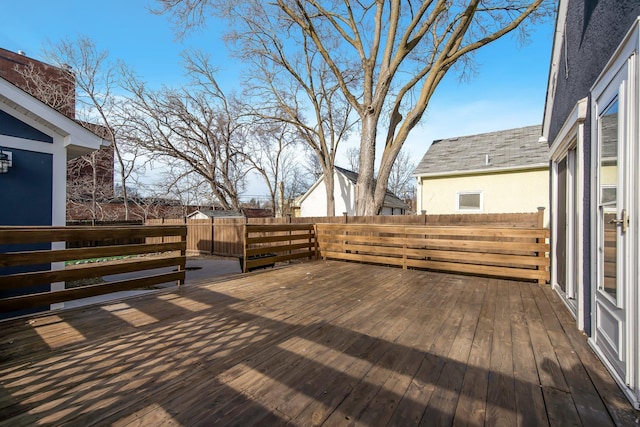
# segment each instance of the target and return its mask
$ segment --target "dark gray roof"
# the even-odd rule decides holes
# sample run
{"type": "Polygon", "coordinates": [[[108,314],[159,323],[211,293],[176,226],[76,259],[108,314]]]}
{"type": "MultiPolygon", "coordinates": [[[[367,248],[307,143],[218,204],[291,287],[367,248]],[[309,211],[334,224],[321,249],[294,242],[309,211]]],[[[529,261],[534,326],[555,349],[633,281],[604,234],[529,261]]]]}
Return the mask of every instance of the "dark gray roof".
{"type": "MultiPolygon", "coordinates": [[[[409,206],[394,194],[388,190],[383,203],[383,207],[394,208],[409,209],[409,206]]],[[[358,173],[336,166],[335,165],[335,169],[340,172],[350,181],[355,185],[359,176],[358,173]]]]}
{"type": "Polygon", "coordinates": [[[511,168],[541,166],[548,165],[549,157],[549,150],[546,142],[540,141],[541,131],[541,125],[525,127],[475,135],[444,139],[434,141],[418,165],[414,173],[416,175],[438,174],[511,168]],[[486,155],[490,156],[488,165],[486,161],[486,155]]]}
{"type": "Polygon", "coordinates": [[[209,217],[214,218],[223,218],[232,217],[230,218],[244,217],[244,214],[238,211],[234,210],[203,210],[196,211],[199,212],[209,217]]]}

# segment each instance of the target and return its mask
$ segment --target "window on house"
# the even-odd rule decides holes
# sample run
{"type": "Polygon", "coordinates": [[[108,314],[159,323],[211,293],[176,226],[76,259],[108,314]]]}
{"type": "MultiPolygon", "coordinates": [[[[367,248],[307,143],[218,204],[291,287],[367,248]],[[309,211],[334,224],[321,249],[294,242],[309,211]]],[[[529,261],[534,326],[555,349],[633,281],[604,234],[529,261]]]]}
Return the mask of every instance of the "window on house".
{"type": "Polygon", "coordinates": [[[459,192],[457,199],[457,210],[468,211],[477,211],[482,210],[482,205],[483,201],[482,192],[459,192]]]}

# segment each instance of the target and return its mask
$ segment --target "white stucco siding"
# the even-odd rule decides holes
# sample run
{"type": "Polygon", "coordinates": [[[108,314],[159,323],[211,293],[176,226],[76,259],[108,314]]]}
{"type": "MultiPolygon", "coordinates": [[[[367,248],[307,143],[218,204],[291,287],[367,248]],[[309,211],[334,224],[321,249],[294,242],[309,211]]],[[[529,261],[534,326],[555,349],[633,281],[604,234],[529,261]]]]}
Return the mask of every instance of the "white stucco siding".
{"type": "Polygon", "coordinates": [[[326,187],[324,181],[320,181],[312,191],[307,194],[305,199],[300,205],[300,216],[304,217],[317,216],[326,216],[326,187]]]}
{"type": "MultiPolygon", "coordinates": [[[[350,216],[354,215],[355,211],[354,207],[355,193],[355,188],[346,177],[338,173],[334,173],[334,188],[335,210],[335,215],[342,215],[345,211],[350,216]]],[[[300,216],[305,217],[310,217],[327,216],[326,189],[324,180],[320,180],[317,184],[306,196],[300,205],[300,216]]]]}
{"type": "Polygon", "coordinates": [[[495,213],[511,213],[534,212],[540,207],[545,207],[545,224],[548,225],[549,208],[549,173],[547,168],[539,170],[511,172],[507,173],[429,178],[423,178],[420,197],[421,205],[417,211],[427,210],[427,214],[495,213]],[[482,210],[458,210],[458,196],[459,192],[482,192],[482,210]]]}
{"type": "Polygon", "coordinates": [[[335,172],[334,179],[335,215],[341,215],[346,212],[348,216],[353,216],[355,213],[355,186],[342,174],[335,172]]]}

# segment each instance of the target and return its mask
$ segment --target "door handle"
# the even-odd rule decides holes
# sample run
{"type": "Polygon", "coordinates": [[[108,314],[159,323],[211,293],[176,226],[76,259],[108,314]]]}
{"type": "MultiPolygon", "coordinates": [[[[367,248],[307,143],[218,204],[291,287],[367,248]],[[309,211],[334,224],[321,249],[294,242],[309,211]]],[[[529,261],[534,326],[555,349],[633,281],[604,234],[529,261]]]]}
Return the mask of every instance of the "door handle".
{"type": "Polygon", "coordinates": [[[626,209],[623,209],[621,213],[623,218],[619,219],[613,219],[609,221],[609,224],[614,224],[617,226],[621,225],[622,227],[622,233],[626,233],[628,228],[629,220],[628,215],[626,209]]]}

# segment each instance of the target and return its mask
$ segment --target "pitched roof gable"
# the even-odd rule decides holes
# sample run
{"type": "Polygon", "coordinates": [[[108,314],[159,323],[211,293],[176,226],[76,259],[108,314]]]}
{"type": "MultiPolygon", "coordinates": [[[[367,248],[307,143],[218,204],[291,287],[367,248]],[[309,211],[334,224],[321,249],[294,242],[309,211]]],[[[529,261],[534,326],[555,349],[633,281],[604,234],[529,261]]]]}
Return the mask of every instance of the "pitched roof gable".
{"type": "MultiPolygon", "coordinates": [[[[383,205],[384,207],[395,208],[408,209],[409,207],[407,204],[390,191],[387,191],[383,205]]],[[[335,165],[335,169],[342,174],[354,185],[356,184],[359,174],[355,172],[336,166],[335,165]]]]}
{"type": "Polygon", "coordinates": [[[207,216],[211,218],[243,218],[246,216],[242,212],[235,210],[220,210],[202,209],[192,213],[190,216],[200,213],[207,216]]]}
{"type": "Polygon", "coordinates": [[[104,145],[106,146],[110,144],[99,136],[81,126],[77,122],[45,104],[25,91],[0,76],[0,107],[10,114],[19,114],[22,118],[27,117],[57,134],[65,137],[64,143],[69,159],[85,154],[98,149],[104,145]]]}
{"type": "Polygon", "coordinates": [[[486,171],[514,168],[524,168],[543,167],[548,164],[548,146],[545,140],[540,141],[541,131],[541,125],[530,126],[481,134],[437,140],[433,142],[414,172],[414,175],[423,175],[486,171]]]}

